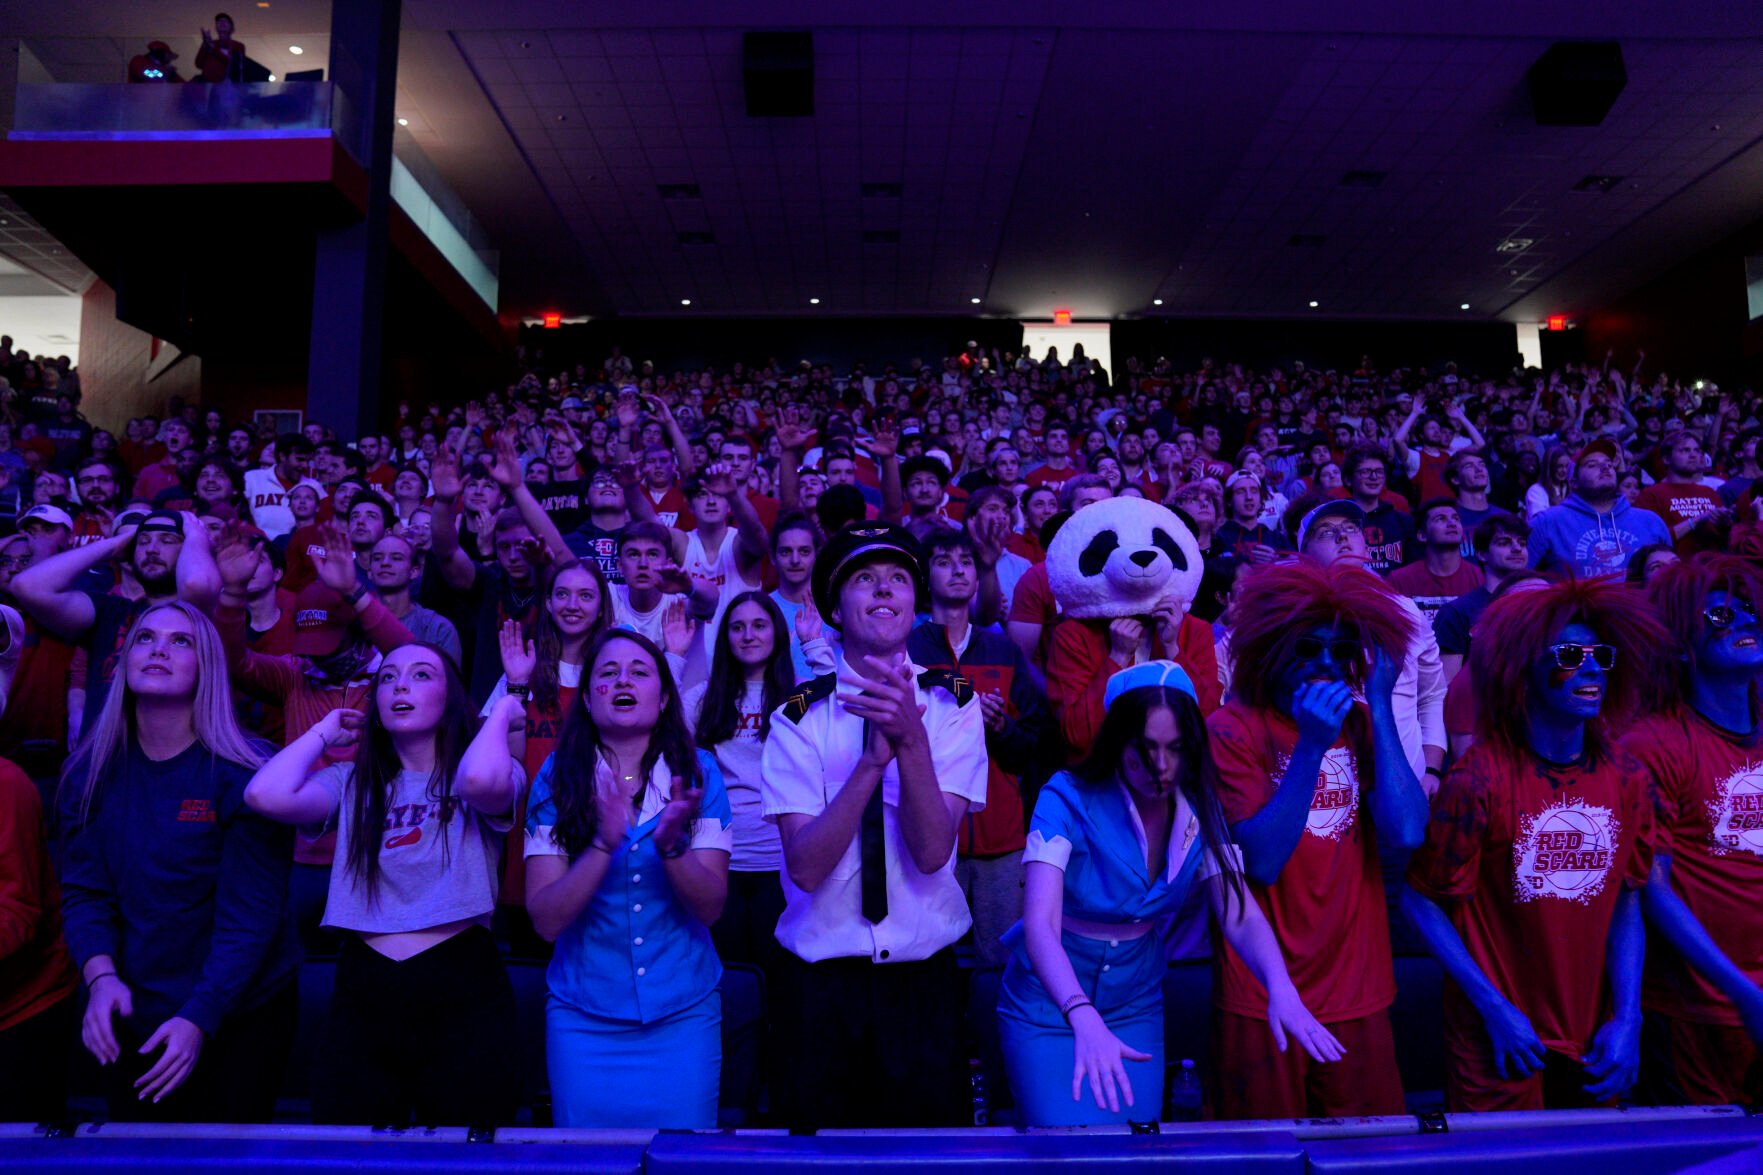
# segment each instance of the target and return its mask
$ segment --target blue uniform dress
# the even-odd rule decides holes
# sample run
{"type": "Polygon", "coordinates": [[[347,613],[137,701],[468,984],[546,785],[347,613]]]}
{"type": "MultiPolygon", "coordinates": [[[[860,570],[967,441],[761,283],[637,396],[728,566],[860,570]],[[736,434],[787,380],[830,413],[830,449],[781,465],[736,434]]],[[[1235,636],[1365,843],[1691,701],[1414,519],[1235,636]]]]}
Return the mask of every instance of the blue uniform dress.
{"type": "Polygon", "coordinates": [[[1075,1057],[1074,1033],[1032,969],[1021,922],[1003,936],[1011,951],[997,1003],[1001,1037],[1011,1088],[1027,1125],[1054,1126],[1153,1120],[1160,1116],[1164,1074],[1163,981],[1167,968],[1166,944],[1157,924],[1178,912],[1194,884],[1219,872],[1204,846],[1197,817],[1178,791],[1165,871],[1155,879],[1148,878],[1145,831],[1125,785],[1117,781],[1088,786],[1062,771],[1042,788],[1033,816],[1023,862],[1041,861],[1063,870],[1062,945],[1082,988],[1112,1032],[1132,1048],[1151,1055],[1151,1061],[1125,1061],[1136,1104],[1113,1115],[1097,1105],[1086,1083],[1077,1102],[1070,1096],[1075,1057]],[[1094,937],[1108,926],[1119,926],[1122,938],[1094,937]],[[1092,934],[1073,933],[1071,921],[1089,922],[1092,934]]]}
{"type": "MultiPolygon", "coordinates": [[[[547,975],[549,993],[546,1016],[547,1064],[556,1125],[574,1127],[715,1128],[721,1060],[719,981],[723,972],[706,927],[683,908],[671,889],[653,837],[672,774],[662,760],[645,790],[636,826],[616,855],[592,901],[559,937],[547,975]]],[[[691,848],[731,851],[731,809],[722,775],[713,757],[698,751],[705,789],[691,848]]],[[[554,756],[546,759],[532,785],[527,817],[525,856],[566,855],[552,835],[557,816],[552,789],[554,756]]]]}

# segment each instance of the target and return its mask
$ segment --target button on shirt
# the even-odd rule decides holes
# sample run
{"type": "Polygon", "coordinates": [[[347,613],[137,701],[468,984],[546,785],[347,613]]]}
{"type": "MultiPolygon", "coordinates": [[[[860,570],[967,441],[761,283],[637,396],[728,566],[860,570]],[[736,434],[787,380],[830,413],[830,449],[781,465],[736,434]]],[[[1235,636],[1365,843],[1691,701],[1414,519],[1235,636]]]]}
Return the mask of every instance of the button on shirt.
{"type": "MultiPolygon", "coordinates": [[[[888,916],[874,925],[862,917],[860,836],[854,833],[841,858],[813,894],[796,887],[787,868],[780,873],[787,906],[775,933],[780,944],[807,962],[846,957],[867,957],[876,962],[922,961],[958,940],[972,925],[966,901],[954,875],[955,853],[935,873],[921,873],[913,861],[899,823],[900,784],[897,761],[890,763],[881,777],[888,916]]],[[[784,814],[820,815],[856,771],[863,750],[864,720],[847,711],[835,692],[811,703],[800,721],[791,720],[788,704],[774,714],[762,761],[763,815],[774,822],[784,814]]],[[[944,688],[917,686],[934,772],[941,791],[968,801],[970,812],[984,808],[988,766],[981,709],[969,691],[964,705],[944,688]]]]}
{"type": "MultiPolygon", "coordinates": [[[[666,802],[672,772],[662,759],[644,791],[635,827],[614,857],[590,904],[560,935],[547,975],[548,990],[557,998],[597,1017],[648,1024],[694,1005],[716,988],[722,970],[706,927],[683,908],[674,895],[652,835],[666,802]]],[[[721,772],[711,756],[697,752],[703,776],[703,797],[690,848],[728,853],[732,846],[730,805],[721,772]]],[[[555,755],[546,759],[532,785],[526,828],[525,857],[569,855],[553,836],[557,813],[553,789],[555,755]]]]}

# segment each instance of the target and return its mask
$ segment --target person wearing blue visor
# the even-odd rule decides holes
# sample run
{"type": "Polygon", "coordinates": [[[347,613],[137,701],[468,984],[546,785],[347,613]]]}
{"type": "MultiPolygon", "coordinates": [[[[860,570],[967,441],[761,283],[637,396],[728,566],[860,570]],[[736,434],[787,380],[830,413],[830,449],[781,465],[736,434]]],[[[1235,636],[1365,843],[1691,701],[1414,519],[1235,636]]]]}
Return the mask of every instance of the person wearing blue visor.
{"type": "Polygon", "coordinates": [[[1178,912],[1193,885],[1204,881],[1225,937],[1267,987],[1269,1028],[1281,1050],[1294,1043],[1321,1062],[1339,1059],[1342,1047],[1303,1005],[1287,973],[1276,939],[1248,891],[1216,792],[1215,772],[1193,682],[1177,664],[1158,660],[1114,673],[1104,689],[1105,718],[1094,748],[1082,763],[1051,778],[1038,797],[1024,854],[1026,895],[1023,919],[1004,937],[1011,949],[997,1008],[1008,1075],[1026,1126],[1065,1126],[1156,1119],[1161,1106],[1164,1068],[1162,982],[1167,966],[1159,923],[1178,912]]]}

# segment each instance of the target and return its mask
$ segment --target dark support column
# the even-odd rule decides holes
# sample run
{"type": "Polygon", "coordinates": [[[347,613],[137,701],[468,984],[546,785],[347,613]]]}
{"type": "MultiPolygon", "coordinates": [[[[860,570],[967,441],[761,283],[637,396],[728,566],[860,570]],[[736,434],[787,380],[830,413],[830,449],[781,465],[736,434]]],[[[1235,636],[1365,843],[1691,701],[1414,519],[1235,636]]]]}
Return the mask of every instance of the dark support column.
{"type": "Polygon", "coordinates": [[[366,218],[354,224],[318,233],[315,258],[308,370],[307,410],[309,418],[333,426],[342,438],[352,440],[377,426],[379,414],[392,155],[401,0],[333,0],[329,78],[342,92],[350,117],[337,123],[338,135],[369,176],[366,218]]]}

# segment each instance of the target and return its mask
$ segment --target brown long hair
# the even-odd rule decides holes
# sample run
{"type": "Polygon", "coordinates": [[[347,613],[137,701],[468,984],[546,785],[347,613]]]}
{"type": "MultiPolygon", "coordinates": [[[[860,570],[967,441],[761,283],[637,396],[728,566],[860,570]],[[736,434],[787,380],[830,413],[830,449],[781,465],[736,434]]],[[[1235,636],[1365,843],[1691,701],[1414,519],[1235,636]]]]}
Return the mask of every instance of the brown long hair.
{"type": "Polygon", "coordinates": [[[587,633],[585,647],[609,627],[613,606],[608,582],[597,560],[591,558],[561,566],[554,563],[546,567],[541,576],[541,589],[538,601],[538,614],[534,627],[535,664],[530,682],[530,700],[545,712],[556,712],[560,693],[559,670],[565,639],[548,609],[547,602],[557,579],[564,571],[578,568],[588,573],[595,583],[599,593],[598,612],[587,633]]]}

